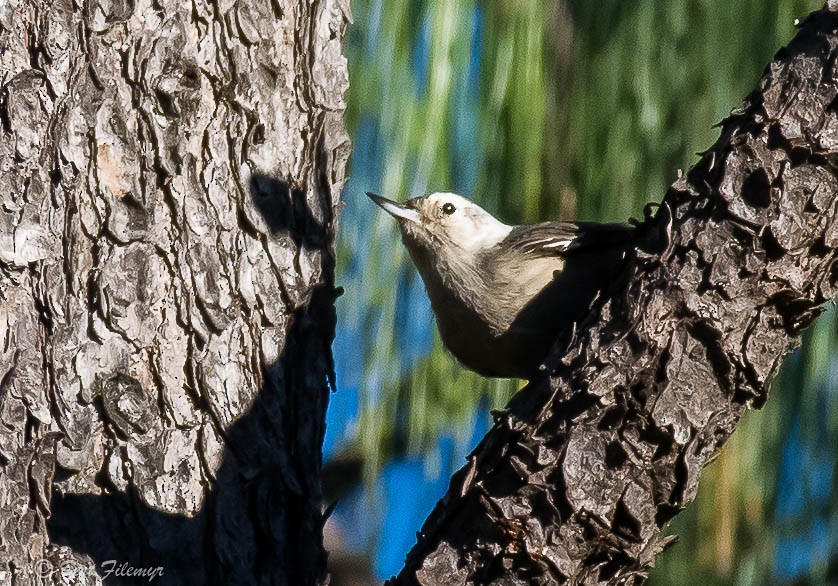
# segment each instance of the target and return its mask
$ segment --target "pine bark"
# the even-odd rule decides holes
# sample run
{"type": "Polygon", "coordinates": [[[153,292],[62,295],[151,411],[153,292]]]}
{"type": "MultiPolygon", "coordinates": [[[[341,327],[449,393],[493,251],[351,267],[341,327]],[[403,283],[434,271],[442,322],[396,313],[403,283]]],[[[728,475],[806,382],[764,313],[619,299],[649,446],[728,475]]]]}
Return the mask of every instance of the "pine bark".
{"type": "Polygon", "coordinates": [[[318,584],[326,576],[319,483],[324,416],[333,377],[330,346],[334,331],[333,243],[349,145],[342,119],[348,68],[340,50],[349,15],[349,0],[193,0],[7,0],[0,3],[0,507],[0,584],[93,583],[150,583],[119,573],[109,561],[136,569],[162,568],[156,584],[318,584]]]}
{"type": "Polygon", "coordinates": [[[662,534],[668,522],[695,497],[701,471],[734,430],[744,410],[761,406],[784,355],[798,343],[800,333],[838,291],[838,1],[805,19],[793,41],[775,56],[755,91],[722,124],[721,138],[666,192],[662,209],[641,228],[657,251],[641,251],[627,264],[623,278],[599,303],[597,313],[579,328],[573,340],[551,358],[552,371],[520,391],[453,479],[449,491],[426,521],[400,575],[390,584],[640,584],[669,540],[662,534]]]}

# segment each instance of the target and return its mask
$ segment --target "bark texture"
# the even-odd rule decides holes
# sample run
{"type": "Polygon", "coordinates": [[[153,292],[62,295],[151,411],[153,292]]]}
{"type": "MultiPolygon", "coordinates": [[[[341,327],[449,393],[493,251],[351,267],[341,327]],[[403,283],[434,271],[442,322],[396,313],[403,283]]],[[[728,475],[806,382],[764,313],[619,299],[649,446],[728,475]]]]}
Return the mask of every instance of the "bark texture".
{"type": "Polygon", "coordinates": [[[807,18],[789,46],[781,50],[743,106],[722,123],[721,138],[667,191],[663,212],[647,222],[648,235],[670,232],[661,254],[638,253],[626,269],[625,279],[603,299],[598,316],[584,323],[569,346],[554,356],[551,376],[533,382],[516,396],[452,482],[449,491],[426,522],[402,572],[391,584],[639,584],[668,542],[661,532],[668,521],[694,499],[701,469],[729,437],[744,410],[762,405],[783,356],[797,343],[799,333],[838,290],[838,1],[807,18]]]}
{"type": "MultiPolygon", "coordinates": [[[[334,329],[333,246],[338,198],[350,145],[342,121],[348,68],[340,50],[349,14],[348,0],[193,0],[0,0],[0,507],[0,584],[94,583],[109,559],[136,568],[163,568],[157,584],[316,584],[325,577],[319,478],[324,416],[332,374],[330,346],[334,329]]],[[[113,572],[106,583],[133,583],[113,572]]]]}

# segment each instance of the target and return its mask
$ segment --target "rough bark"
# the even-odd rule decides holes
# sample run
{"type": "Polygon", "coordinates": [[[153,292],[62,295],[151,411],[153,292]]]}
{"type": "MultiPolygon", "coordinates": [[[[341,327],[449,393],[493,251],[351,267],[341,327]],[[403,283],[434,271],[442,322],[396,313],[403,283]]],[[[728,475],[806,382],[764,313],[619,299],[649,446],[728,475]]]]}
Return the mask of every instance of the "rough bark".
{"type": "MultiPolygon", "coordinates": [[[[639,252],[626,269],[625,279],[601,301],[599,314],[581,326],[571,344],[554,356],[552,374],[532,383],[515,397],[451,483],[449,492],[430,515],[395,584],[639,584],[669,540],[661,534],[668,521],[694,499],[701,469],[729,437],[745,409],[761,406],[783,356],[795,346],[800,332],[838,292],[838,1],[807,18],[793,41],[776,55],[758,86],[741,107],[723,122],[721,136],[694,167],[671,186],[664,199],[672,215],[667,247],[656,255],[639,252]]],[[[668,213],[659,213],[644,226],[650,233],[667,232],[668,213]]]]}
{"type": "MultiPolygon", "coordinates": [[[[338,199],[349,147],[342,120],[348,71],[340,49],[349,13],[348,0],[193,0],[6,0],[0,3],[0,507],[0,584],[91,583],[108,571],[107,560],[137,568],[163,568],[157,584],[316,584],[325,576],[319,477],[323,422],[332,375],[330,344],[334,329],[333,247],[338,199]]],[[[124,573],[110,575],[106,583],[131,583],[124,573]]]]}

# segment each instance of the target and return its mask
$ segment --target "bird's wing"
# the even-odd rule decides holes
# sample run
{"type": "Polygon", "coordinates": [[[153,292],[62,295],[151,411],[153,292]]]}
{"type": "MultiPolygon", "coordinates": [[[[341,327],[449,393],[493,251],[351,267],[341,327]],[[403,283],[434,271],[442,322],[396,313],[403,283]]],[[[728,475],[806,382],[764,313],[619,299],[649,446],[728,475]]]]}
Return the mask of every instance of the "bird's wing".
{"type": "Polygon", "coordinates": [[[545,222],[540,224],[516,226],[501,245],[526,253],[541,256],[551,256],[563,254],[572,251],[618,246],[628,240],[634,228],[628,225],[566,222],[545,222]]]}

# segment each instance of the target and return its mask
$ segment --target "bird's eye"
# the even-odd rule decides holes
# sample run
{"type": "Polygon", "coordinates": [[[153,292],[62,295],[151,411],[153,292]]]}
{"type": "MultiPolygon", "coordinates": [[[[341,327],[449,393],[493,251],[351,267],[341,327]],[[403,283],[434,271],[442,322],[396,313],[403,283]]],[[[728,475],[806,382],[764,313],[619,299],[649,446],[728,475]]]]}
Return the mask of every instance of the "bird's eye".
{"type": "Polygon", "coordinates": [[[455,206],[451,203],[445,203],[442,207],[442,212],[447,215],[449,215],[453,214],[456,210],[455,206]]]}

